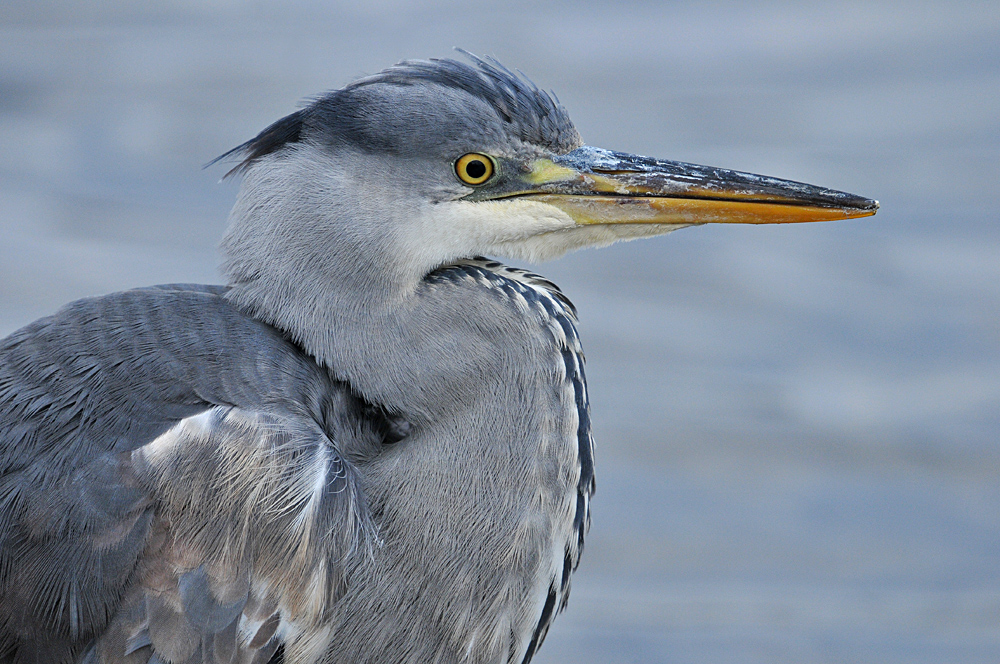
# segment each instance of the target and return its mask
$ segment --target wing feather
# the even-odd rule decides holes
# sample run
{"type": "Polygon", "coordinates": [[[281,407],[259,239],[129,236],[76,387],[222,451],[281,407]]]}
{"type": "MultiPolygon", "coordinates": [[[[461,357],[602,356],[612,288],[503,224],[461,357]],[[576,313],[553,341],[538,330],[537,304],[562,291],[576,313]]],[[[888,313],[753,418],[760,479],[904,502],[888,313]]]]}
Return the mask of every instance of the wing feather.
{"type": "Polygon", "coordinates": [[[171,662],[267,662],[284,641],[288,655],[308,656],[317,620],[344,589],[343,562],[370,540],[363,496],[349,460],[377,452],[386,428],[372,410],[275,329],[245,315],[226,300],[224,287],[166,286],[130,291],[79,301],[0,340],[0,662],[171,662]],[[191,652],[179,643],[193,640],[198,644],[191,652]]]}
{"type": "Polygon", "coordinates": [[[319,657],[329,643],[329,612],[344,589],[343,569],[350,555],[363,555],[373,536],[357,474],[317,424],[305,418],[221,407],[182,421],[149,444],[131,453],[136,471],[157,498],[154,530],[161,532],[146,549],[132,594],[97,646],[103,663],[131,661],[141,650],[170,662],[203,663],[253,661],[281,646],[291,661],[310,662],[319,657]]]}

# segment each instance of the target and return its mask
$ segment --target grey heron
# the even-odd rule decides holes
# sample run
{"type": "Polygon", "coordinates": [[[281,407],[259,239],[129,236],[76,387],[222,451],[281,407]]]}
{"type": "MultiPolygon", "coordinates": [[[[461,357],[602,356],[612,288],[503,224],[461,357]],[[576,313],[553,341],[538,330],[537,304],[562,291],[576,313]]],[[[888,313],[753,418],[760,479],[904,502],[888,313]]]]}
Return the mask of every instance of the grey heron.
{"type": "Polygon", "coordinates": [[[481,256],[541,261],[574,249],[656,235],[707,222],[774,223],[845,219],[875,214],[877,202],[847,193],[745,173],[648,158],[585,146],[557,99],[494,62],[471,57],[471,64],[452,60],[406,61],[318,98],[232,151],[243,181],[222,246],[226,286],[180,284],[142,288],[74,302],[0,341],[0,662],[180,663],[449,662],[528,664],[567,600],[589,526],[594,464],[583,356],[572,303],[549,280],[481,256]]]}

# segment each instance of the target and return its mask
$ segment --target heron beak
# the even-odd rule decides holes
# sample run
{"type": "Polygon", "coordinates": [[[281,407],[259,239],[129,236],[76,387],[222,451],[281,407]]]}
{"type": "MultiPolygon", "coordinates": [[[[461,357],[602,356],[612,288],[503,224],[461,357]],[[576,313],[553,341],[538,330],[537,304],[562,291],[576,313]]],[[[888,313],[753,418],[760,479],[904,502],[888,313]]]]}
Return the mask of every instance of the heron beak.
{"type": "Polygon", "coordinates": [[[687,225],[713,223],[773,224],[841,220],[875,215],[879,202],[851,194],[802,183],[735,171],[656,159],[584,146],[564,155],[536,160],[525,177],[525,191],[519,195],[560,208],[580,225],[641,224],[687,225]]]}

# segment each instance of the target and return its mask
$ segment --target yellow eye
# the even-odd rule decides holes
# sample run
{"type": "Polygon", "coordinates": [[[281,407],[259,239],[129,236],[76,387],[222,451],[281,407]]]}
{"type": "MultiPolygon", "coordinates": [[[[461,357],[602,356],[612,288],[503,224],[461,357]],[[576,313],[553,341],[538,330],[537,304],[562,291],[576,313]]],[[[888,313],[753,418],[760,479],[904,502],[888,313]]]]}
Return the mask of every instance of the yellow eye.
{"type": "Polygon", "coordinates": [[[486,155],[478,153],[468,153],[458,159],[455,164],[456,173],[460,180],[465,183],[471,185],[479,185],[484,183],[491,178],[494,173],[494,164],[492,158],[486,155]]]}

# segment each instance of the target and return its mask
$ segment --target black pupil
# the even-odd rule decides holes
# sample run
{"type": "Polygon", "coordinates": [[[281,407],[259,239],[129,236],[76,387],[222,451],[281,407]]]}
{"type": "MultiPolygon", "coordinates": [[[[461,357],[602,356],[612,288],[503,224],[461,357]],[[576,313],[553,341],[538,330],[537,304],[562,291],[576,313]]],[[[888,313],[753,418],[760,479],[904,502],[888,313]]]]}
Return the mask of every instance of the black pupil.
{"type": "Polygon", "coordinates": [[[487,172],[487,166],[483,161],[476,159],[478,160],[471,160],[466,164],[465,169],[468,176],[473,179],[478,179],[483,177],[487,172]]]}

